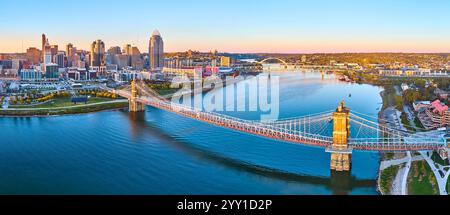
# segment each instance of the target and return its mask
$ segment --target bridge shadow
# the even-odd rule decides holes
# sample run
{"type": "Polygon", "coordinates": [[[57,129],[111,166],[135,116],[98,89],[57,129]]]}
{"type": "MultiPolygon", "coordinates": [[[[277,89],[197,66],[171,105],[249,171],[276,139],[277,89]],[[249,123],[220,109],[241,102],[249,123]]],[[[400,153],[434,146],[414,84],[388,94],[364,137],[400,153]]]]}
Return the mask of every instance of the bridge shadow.
{"type": "Polygon", "coordinates": [[[142,134],[149,134],[156,137],[172,147],[195,158],[207,161],[214,164],[226,167],[239,172],[246,172],[253,175],[268,179],[285,182],[295,183],[299,185],[306,184],[324,186],[331,190],[332,194],[337,195],[344,195],[348,194],[353,190],[359,188],[365,188],[376,187],[376,180],[361,180],[351,175],[351,172],[331,172],[331,177],[327,178],[303,175],[280,171],[280,170],[248,163],[242,161],[229,158],[193,145],[193,144],[175,139],[174,137],[167,134],[158,127],[146,121],[145,117],[145,113],[133,113],[123,112],[123,114],[128,114],[130,126],[131,126],[133,134],[137,135],[142,134]]]}

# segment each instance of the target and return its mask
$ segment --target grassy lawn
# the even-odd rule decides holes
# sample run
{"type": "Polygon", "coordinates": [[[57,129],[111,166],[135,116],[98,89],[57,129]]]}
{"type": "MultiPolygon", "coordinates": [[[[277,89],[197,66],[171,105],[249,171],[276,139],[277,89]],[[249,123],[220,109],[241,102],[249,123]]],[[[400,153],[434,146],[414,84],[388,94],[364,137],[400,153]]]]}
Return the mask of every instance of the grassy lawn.
{"type": "Polygon", "coordinates": [[[37,116],[56,115],[75,114],[95,112],[105,110],[115,109],[119,109],[128,107],[128,103],[129,102],[125,101],[123,102],[100,104],[89,106],[80,107],[76,106],[72,108],[65,108],[45,110],[40,109],[32,110],[7,110],[0,110],[0,115],[13,116],[37,116]]]}
{"type": "Polygon", "coordinates": [[[450,190],[450,180],[448,180],[446,185],[446,189],[447,191],[450,190]]]}
{"type": "Polygon", "coordinates": [[[431,158],[434,162],[439,164],[443,166],[445,166],[449,165],[449,163],[447,159],[445,160],[442,159],[436,151],[434,151],[432,156],[431,158]]]}
{"type": "Polygon", "coordinates": [[[392,183],[396,176],[399,169],[399,166],[392,166],[382,171],[380,177],[380,188],[383,194],[389,195],[391,191],[392,183]]]}
{"type": "Polygon", "coordinates": [[[409,123],[408,117],[407,117],[406,113],[403,112],[401,115],[401,122],[405,128],[409,131],[415,132],[416,130],[416,129],[411,127],[409,123]]]}
{"type": "Polygon", "coordinates": [[[414,122],[417,128],[424,129],[424,127],[422,123],[421,122],[418,117],[415,117],[414,122]]]}
{"type": "Polygon", "coordinates": [[[177,92],[180,89],[157,89],[156,92],[158,93],[162,96],[171,95],[177,92]]]}
{"type": "Polygon", "coordinates": [[[416,161],[412,163],[411,171],[408,177],[408,194],[413,195],[437,195],[439,194],[437,182],[435,177],[431,169],[425,161],[416,161]]]}
{"type": "MultiPolygon", "coordinates": [[[[61,107],[78,106],[84,105],[84,103],[80,103],[76,104],[76,105],[71,102],[71,98],[67,98],[57,98],[52,101],[42,104],[31,106],[10,106],[10,108],[57,108],[61,107]]],[[[102,102],[113,101],[113,99],[106,98],[92,97],[88,100],[87,104],[92,104],[102,102]]]]}
{"type": "Polygon", "coordinates": [[[392,153],[388,153],[390,152],[382,154],[384,155],[384,160],[390,160],[394,159],[394,155],[396,154],[392,153]]]}

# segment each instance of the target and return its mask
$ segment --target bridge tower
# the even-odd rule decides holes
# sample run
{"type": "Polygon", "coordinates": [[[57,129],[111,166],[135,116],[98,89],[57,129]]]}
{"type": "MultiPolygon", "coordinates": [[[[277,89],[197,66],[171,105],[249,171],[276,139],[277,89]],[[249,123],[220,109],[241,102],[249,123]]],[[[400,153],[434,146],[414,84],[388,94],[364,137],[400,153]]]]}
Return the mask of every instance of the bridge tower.
{"type": "Polygon", "coordinates": [[[132,112],[141,112],[145,110],[145,105],[143,104],[138,102],[138,96],[139,98],[138,90],[136,86],[136,82],[134,79],[131,83],[131,96],[129,99],[129,111],[132,112]]]}
{"type": "Polygon", "coordinates": [[[333,139],[332,146],[326,150],[331,153],[331,159],[330,168],[331,170],[340,172],[343,171],[351,171],[351,163],[352,149],[348,145],[348,140],[350,136],[350,110],[345,105],[344,101],[340,103],[337,109],[333,114],[333,139]]]}

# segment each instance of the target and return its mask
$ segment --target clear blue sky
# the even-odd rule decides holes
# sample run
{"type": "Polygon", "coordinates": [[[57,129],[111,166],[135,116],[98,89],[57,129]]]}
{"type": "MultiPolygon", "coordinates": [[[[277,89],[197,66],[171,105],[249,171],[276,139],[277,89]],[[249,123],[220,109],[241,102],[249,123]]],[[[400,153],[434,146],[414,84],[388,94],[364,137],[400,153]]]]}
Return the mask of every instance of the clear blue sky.
{"type": "Polygon", "coordinates": [[[39,47],[41,34],[46,33],[50,39],[50,43],[62,46],[70,42],[79,48],[86,49],[94,39],[103,39],[108,47],[115,45],[122,46],[126,43],[135,44],[145,53],[148,39],[154,29],[159,29],[165,41],[166,51],[184,51],[188,49],[207,51],[216,49],[229,52],[283,52],[296,53],[329,52],[450,52],[450,1],[446,0],[274,0],[228,0],[224,1],[200,0],[78,0],[71,1],[61,0],[1,0],[0,5],[1,32],[0,37],[0,52],[13,52],[22,50],[22,40],[25,49],[29,46],[39,47]]]}

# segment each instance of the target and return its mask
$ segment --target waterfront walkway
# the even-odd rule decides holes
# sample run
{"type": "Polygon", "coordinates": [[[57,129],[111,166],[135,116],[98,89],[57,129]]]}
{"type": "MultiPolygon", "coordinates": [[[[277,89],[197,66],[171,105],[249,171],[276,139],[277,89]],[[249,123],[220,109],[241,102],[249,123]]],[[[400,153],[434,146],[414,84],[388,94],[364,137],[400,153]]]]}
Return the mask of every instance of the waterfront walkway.
{"type": "Polygon", "coordinates": [[[444,169],[441,170],[436,167],[435,162],[431,159],[431,155],[433,155],[428,153],[430,152],[423,151],[418,152],[422,155],[432,170],[432,171],[434,174],[437,181],[440,195],[448,195],[448,191],[447,193],[446,188],[447,183],[450,173],[450,171],[444,171],[444,169]],[[440,174],[443,173],[443,175],[440,174]]]}
{"type": "Polygon", "coordinates": [[[408,177],[411,167],[413,161],[423,160],[424,158],[421,156],[417,156],[413,157],[411,156],[411,152],[407,151],[409,152],[406,152],[407,156],[403,158],[399,159],[384,161],[381,162],[380,167],[380,171],[381,171],[393,166],[398,166],[404,164],[406,164],[404,166],[399,169],[395,178],[392,184],[392,190],[391,194],[394,195],[407,195],[407,187],[408,177]]]}

